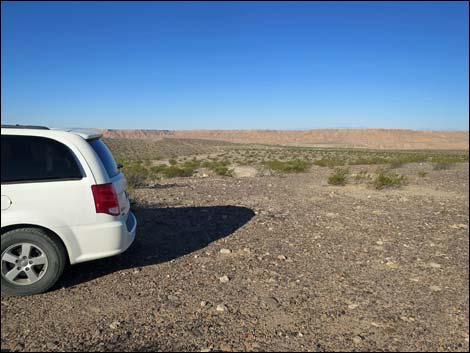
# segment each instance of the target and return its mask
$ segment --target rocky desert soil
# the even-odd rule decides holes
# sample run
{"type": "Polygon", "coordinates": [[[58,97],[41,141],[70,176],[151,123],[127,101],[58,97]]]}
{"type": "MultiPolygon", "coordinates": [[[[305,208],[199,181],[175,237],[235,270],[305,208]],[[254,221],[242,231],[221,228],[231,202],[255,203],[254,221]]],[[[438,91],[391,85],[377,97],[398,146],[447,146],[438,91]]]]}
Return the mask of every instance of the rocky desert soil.
{"type": "MultiPolygon", "coordinates": [[[[259,176],[249,173],[248,167],[235,177],[222,176],[177,178],[160,181],[134,191],[135,209],[139,223],[137,239],[131,248],[121,256],[69,267],[54,290],[42,295],[24,298],[1,297],[1,351],[82,351],[86,350],[113,351],[135,350],[140,351],[264,351],[268,350],[307,351],[469,351],[469,163],[457,163],[448,170],[433,170],[429,164],[406,164],[397,170],[408,176],[409,184],[397,189],[376,190],[362,183],[352,183],[342,187],[326,185],[330,169],[314,166],[306,173],[259,176]],[[418,171],[426,172],[426,176],[417,176],[418,171]]],[[[353,166],[352,172],[377,167],[353,166]]]]}

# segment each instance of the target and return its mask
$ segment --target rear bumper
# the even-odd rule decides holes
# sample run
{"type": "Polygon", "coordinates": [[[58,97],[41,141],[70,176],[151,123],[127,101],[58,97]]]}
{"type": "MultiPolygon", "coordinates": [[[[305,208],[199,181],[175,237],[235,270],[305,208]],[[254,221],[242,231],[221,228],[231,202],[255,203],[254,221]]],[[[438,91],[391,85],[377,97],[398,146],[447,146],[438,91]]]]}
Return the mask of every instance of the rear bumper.
{"type": "Polygon", "coordinates": [[[77,244],[73,249],[69,249],[69,256],[71,264],[79,263],[121,254],[128,249],[135,239],[137,224],[136,216],[130,211],[126,221],[122,220],[89,226],[77,227],[72,230],[74,234],[77,244]]]}

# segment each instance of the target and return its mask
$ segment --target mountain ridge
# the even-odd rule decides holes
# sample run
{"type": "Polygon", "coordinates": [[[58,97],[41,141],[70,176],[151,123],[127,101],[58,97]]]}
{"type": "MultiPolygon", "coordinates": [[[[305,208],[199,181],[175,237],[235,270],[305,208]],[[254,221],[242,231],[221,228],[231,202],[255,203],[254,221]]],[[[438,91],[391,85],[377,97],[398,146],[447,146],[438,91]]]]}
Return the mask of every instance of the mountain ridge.
{"type": "Polygon", "coordinates": [[[431,149],[454,150],[469,150],[469,131],[420,130],[373,128],[357,128],[337,129],[329,128],[327,129],[292,130],[258,129],[234,130],[170,130],[164,129],[160,130],[140,129],[93,129],[108,138],[155,139],[168,138],[183,138],[226,141],[240,143],[256,143],[278,145],[285,145],[309,147],[340,147],[386,149],[431,149]]]}

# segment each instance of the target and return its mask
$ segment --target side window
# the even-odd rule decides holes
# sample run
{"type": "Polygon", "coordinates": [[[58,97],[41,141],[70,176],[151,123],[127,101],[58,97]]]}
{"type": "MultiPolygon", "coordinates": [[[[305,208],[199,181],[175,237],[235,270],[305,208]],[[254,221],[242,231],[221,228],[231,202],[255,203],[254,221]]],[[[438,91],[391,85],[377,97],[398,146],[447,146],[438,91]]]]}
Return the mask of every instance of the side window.
{"type": "Polygon", "coordinates": [[[83,177],[77,161],[72,151],[65,145],[55,140],[49,138],[28,136],[6,135],[1,135],[1,183],[16,182],[30,182],[48,180],[77,180],[83,177]]]}

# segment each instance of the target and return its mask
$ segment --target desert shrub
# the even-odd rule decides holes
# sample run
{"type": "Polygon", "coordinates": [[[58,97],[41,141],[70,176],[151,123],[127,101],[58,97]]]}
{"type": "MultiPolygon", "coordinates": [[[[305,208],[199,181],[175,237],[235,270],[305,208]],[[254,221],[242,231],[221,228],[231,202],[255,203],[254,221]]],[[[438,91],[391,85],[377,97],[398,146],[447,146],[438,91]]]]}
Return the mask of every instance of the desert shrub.
{"type": "Polygon", "coordinates": [[[177,164],[177,163],[176,159],[173,159],[173,158],[169,160],[169,164],[173,166],[177,164]]]}
{"type": "Polygon", "coordinates": [[[347,168],[340,168],[340,167],[335,169],[333,173],[328,177],[328,184],[333,185],[345,185],[349,174],[349,169],[347,168]]]}
{"type": "Polygon", "coordinates": [[[361,171],[357,173],[354,177],[354,178],[356,181],[360,181],[368,179],[370,179],[370,176],[366,170],[361,170],[361,171]]]}
{"type": "Polygon", "coordinates": [[[406,177],[395,172],[388,170],[378,170],[378,171],[375,178],[373,182],[374,187],[379,190],[382,189],[389,187],[398,187],[405,184],[406,182],[406,177]]]}
{"type": "Polygon", "coordinates": [[[311,165],[311,163],[307,161],[298,159],[288,161],[270,160],[263,163],[263,164],[270,169],[275,171],[287,173],[294,173],[303,172],[309,169],[311,165]]]}
{"type": "Polygon", "coordinates": [[[219,161],[206,161],[201,164],[202,167],[207,168],[213,171],[218,175],[231,176],[233,172],[233,170],[227,167],[230,163],[230,161],[226,159],[225,160],[219,161]]]}
{"type": "Polygon", "coordinates": [[[418,176],[424,178],[428,173],[424,171],[419,171],[418,174],[418,176]]]}
{"type": "Polygon", "coordinates": [[[233,172],[233,169],[230,169],[225,166],[219,166],[213,169],[216,174],[224,176],[232,176],[233,172]]]}
{"type": "Polygon", "coordinates": [[[397,168],[403,165],[403,161],[397,160],[391,160],[385,156],[371,155],[366,155],[362,156],[352,156],[350,162],[349,160],[349,164],[354,165],[371,165],[384,164],[389,163],[397,168]]]}
{"type": "Polygon", "coordinates": [[[163,173],[163,172],[168,166],[165,164],[158,164],[158,165],[150,167],[150,173],[151,175],[155,175],[163,173]]]}
{"type": "Polygon", "coordinates": [[[124,171],[128,184],[129,188],[132,189],[138,188],[144,186],[149,176],[149,172],[143,165],[136,163],[131,163],[125,166],[125,171],[124,171]]]}
{"type": "Polygon", "coordinates": [[[162,172],[163,176],[168,177],[166,178],[181,177],[188,177],[193,175],[194,170],[190,168],[186,168],[173,165],[166,167],[162,172]]]}
{"type": "Polygon", "coordinates": [[[327,157],[323,157],[320,159],[318,159],[313,162],[315,165],[323,167],[330,167],[343,166],[345,165],[345,161],[339,158],[327,157]]]}
{"type": "Polygon", "coordinates": [[[126,177],[129,189],[133,190],[134,189],[144,186],[146,181],[146,176],[138,173],[126,172],[126,177]]]}
{"type": "Polygon", "coordinates": [[[194,160],[194,159],[190,161],[187,161],[181,166],[185,169],[192,169],[194,171],[198,168],[199,168],[201,164],[198,160],[194,160]]]}
{"type": "Polygon", "coordinates": [[[313,162],[313,164],[317,166],[326,167],[328,165],[326,159],[324,158],[320,158],[322,159],[318,159],[313,162]]]}

